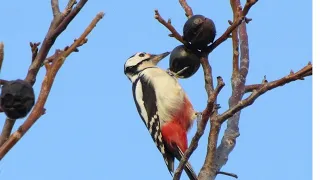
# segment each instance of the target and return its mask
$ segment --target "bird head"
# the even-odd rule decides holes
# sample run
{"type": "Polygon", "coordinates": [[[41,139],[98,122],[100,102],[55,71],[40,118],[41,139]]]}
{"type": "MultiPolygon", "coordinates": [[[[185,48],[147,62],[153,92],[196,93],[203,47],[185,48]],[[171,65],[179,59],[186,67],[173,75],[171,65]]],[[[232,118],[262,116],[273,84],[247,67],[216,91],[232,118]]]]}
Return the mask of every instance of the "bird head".
{"type": "Polygon", "coordinates": [[[169,52],[166,52],[158,55],[150,54],[143,52],[139,52],[135,54],[128,58],[124,65],[124,72],[127,77],[132,81],[134,78],[136,76],[143,70],[147,68],[153,67],[157,66],[158,62],[170,54],[169,52]]]}

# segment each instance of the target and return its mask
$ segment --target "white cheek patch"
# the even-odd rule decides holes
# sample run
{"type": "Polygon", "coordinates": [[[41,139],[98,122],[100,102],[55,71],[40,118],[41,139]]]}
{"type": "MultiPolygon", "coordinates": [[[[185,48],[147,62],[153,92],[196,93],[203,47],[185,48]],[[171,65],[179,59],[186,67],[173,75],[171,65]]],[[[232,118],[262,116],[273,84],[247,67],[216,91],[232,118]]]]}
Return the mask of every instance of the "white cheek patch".
{"type": "Polygon", "coordinates": [[[150,56],[146,54],[144,57],[140,57],[139,54],[143,53],[141,52],[136,53],[133,57],[132,57],[128,59],[125,66],[127,67],[131,66],[135,66],[136,65],[140,62],[150,57],[150,56]]]}
{"type": "Polygon", "coordinates": [[[142,59],[139,58],[135,56],[127,60],[126,65],[126,67],[133,66],[134,66],[139,63],[142,59]]]}

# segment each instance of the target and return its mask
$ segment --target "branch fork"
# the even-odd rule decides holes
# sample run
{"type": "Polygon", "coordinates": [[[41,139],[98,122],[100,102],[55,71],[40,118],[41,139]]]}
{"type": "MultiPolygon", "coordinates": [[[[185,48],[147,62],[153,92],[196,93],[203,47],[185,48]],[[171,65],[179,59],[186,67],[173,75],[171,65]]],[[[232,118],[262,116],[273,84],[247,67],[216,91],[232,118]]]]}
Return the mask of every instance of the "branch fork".
{"type": "Polygon", "coordinates": [[[64,50],[56,50],[54,55],[47,57],[48,53],[58,36],[66,29],[68,25],[85,5],[88,0],[81,0],[77,5],[75,0],[70,0],[62,14],[59,9],[58,0],[51,0],[53,19],[47,34],[44,39],[39,50],[40,43],[30,43],[31,51],[32,53],[31,64],[25,80],[32,85],[35,83],[37,74],[42,65],[44,65],[46,69],[46,74],[42,83],[39,96],[32,110],[27,118],[14,134],[11,134],[11,132],[16,120],[9,119],[7,118],[0,137],[0,161],[8,152],[23,136],[32,126],[45,112],[44,106],[48,97],[56,75],[66,58],[73,52],[78,52],[78,48],[87,42],[87,36],[101,19],[103,18],[104,14],[103,12],[98,13],[89,25],[78,39],[74,40],[73,44],[64,48],[64,50]]]}
{"type": "MultiPolygon", "coordinates": [[[[240,117],[240,111],[244,108],[252,104],[261,95],[270,90],[291,82],[304,79],[304,77],[312,75],[312,67],[311,63],[295,73],[293,72],[286,76],[278,80],[268,82],[265,77],[260,84],[245,85],[249,67],[249,60],[248,37],[246,30],[246,26],[252,19],[246,17],[252,7],[259,0],[247,0],[243,8],[241,7],[240,0],[231,0],[230,3],[233,9],[234,21],[228,20],[230,25],[220,37],[210,45],[206,50],[202,52],[200,61],[204,72],[205,88],[208,96],[207,107],[202,113],[201,119],[197,121],[197,130],[189,146],[181,160],[174,174],[173,180],[180,180],[181,173],[186,163],[197,147],[200,139],[203,134],[208,121],[210,118],[210,131],[208,141],[208,148],[206,158],[199,174],[199,179],[214,179],[217,174],[221,174],[237,178],[236,174],[219,171],[226,162],[229,154],[235,146],[235,138],[240,135],[236,130],[234,135],[229,135],[234,139],[223,139],[217,148],[217,141],[220,130],[222,124],[229,119],[231,126],[228,122],[228,128],[236,127],[240,117]],[[233,46],[233,62],[232,85],[233,92],[229,102],[230,108],[221,114],[218,114],[217,105],[217,98],[219,93],[224,86],[223,78],[217,77],[217,87],[214,89],[212,77],[212,69],[208,59],[209,54],[222,43],[232,36],[233,46]],[[243,94],[251,92],[250,96],[243,100],[242,99],[243,94]],[[234,142],[226,146],[225,144],[227,141],[234,142]]],[[[173,37],[183,44],[188,46],[181,36],[171,24],[171,20],[165,21],[161,16],[158,10],[155,10],[155,18],[171,32],[168,36],[173,37]]],[[[178,0],[185,12],[188,19],[193,15],[192,8],[187,4],[186,0],[178,0]]],[[[225,131],[225,137],[229,133],[225,131]]]]}

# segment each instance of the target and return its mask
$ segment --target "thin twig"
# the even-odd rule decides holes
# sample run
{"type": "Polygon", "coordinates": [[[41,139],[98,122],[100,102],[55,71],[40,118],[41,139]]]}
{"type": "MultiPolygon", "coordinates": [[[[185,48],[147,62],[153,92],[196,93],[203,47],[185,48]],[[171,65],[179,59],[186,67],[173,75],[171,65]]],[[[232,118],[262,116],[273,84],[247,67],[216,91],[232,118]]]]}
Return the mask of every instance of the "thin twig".
{"type": "MultiPolygon", "coordinates": [[[[58,48],[54,54],[50,56],[45,59],[44,64],[46,63],[50,63],[53,62],[62,51],[63,50],[59,50],[58,48]]],[[[83,45],[88,42],[88,39],[84,39],[74,50],[73,52],[79,52],[79,49],[77,49],[83,45]]],[[[70,46],[66,46],[63,51],[66,51],[69,47],[70,46]]],[[[75,42],[77,39],[74,40],[74,41],[75,42]]]]}
{"type": "Polygon", "coordinates": [[[193,12],[191,7],[190,7],[186,1],[187,0],[179,0],[179,2],[184,10],[185,10],[185,14],[189,19],[192,15],[193,17],[193,12]]]}
{"type": "Polygon", "coordinates": [[[212,77],[212,69],[208,59],[208,55],[205,56],[207,57],[202,57],[200,60],[204,73],[205,87],[205,89],[207,93],[208,98],[208,100],[210,96],[214,89],[212,77]]]}
{"type": "Polygon", "coordinates": [[[12,131],[16,120],[8,118],[6,118],[3,128],[1,132],[0,145],[0,147],[6,142],[10,135],[12,131]]]}
{"type": "MultiPolygon", "coordinates": [[[[220,37],[212,44],[207,48],[206,52],[211,52],[223,42],[229,38],[231,33],[232,33],[234,29],[235,29],[245,20],[245,16],[248,14],[249,10],[258,0],[247,0],[247,3],[246,3],[244,8],[242,8],[246,11],[242,11],[241,15],[235,20],[234,21],[220,37]]],[[[240,7],[240,5],[239,6],[235,6],[236,8],[240,7]]]]}
{"type": "Polygon", "coordinates": [[[238,177],[236,174],[227,172],[220,171],[216,173],[218,174],[222,174],[228,176],[233,177],[237,179],[238,177]]]}
{"type": "Polygon", "coordinates": [[[32,55],[32,61],[31,61],[32,63],[35,59],[38,53],[38,47],[40,44],[40,42],[34,43],[30,42],[30,44],[32,55]]]}
{"type": "Polygon", "coordinates": [[[56,39],[66,28],[69,24],[82,8],[88,0],[81,0],[75,8],[62,20],[60,16],[55,16],[52,21],[49,29],[48,32],[43,41],[39,51],[35,59],[30,67],[26,78],[25,78],[29,83],[33,85],[35,83],[37,74],[41,66],[41,65],[46,58],[48,54],[49,51],[54,43],[56,39]]]}
{"type": "Polygon", "coordinates": [[[181,35],[177,32],[175,28],[172,26],[170,18],[168,21],[166,21],[164,20],[159,13],[159,11],[157,10],[155,10],[155,19],[156,19],[168,29],[168,30],[172,33],[168,35],[171,37],[172,37],[176,38],[179,41],[184,44],[186,44],[183,39],[181,35]]]}
{"type": "MultiPolygon", "coordinates": [[[[242,14],[246,16],[248,13],[251,7],[257,2],[259,1],[257,0],[247,0],[245,5],[242,11],[242,14]]],[[[250,21],[251,21],[251,19],[247,20],[250,21]]]]}
{"type": "MultiPolygon", "coordinates": [[[[77,4],[71,11],[62,21],[54,30],[52,33],[53,36],[57,36],[63,32],[68,26],[69,24],[76,16],[84,6],[87,2],[89,0],[80,0],[79,4],[78,2],[77,4]]],[[[69,2],[67,5],[68,8],[69,4],[69,2]]]]}
{"type": "Polygon", "coordinates": [[[1,72],[2,65],[4,58],[4,43],[2,42],[0,42],[0,74],[1,72]]]}
{"type": "Polygon", "coordinates": [[[104,13],[100,12],[96,16],[80,37],[80,38],[75,41],[67,50],[60,54],[60,55],[53,63],[50,68],[48,68],[42,84],[40,93],[36,103],[32,111],[28,117],[23,124],[19,127],[17,131],[12,134],[9,138],[0,148],[0,161],[7,153],[22,137],[32,126],[43,113],[44,111],[44,107],[54,81],[56,75],[58,71],[67,57],[73,52],[92,30],[96,25],[103,17],[104,13]]]}
{"type": "Polygon", "coordinates": [[[263,85],[261,84],[254,84],[250,85],[246,85],[245,88],[245,93],[251,92],[258,89],[263,85]]]}
{"type": "Polygon", "coordinates": [[[64,17],[68,15],[71,11],[74,5],[77,3],[76,0],[69,0],[69,1],[66,7],[65,6],[65,10],[62,12],[62,16],[64,16],[64,17]]]}
{"type": "Polygon", "coordinates": [[[209,52],[211,52],[222,43],[230,37],[230,35],[234,29],[235,29],[243,22],[244,18],[244,16],[240,16],[237,20],[232,23],[222,35],[209,46],[208,46],[207,50],[204,51],[209,52]]]}

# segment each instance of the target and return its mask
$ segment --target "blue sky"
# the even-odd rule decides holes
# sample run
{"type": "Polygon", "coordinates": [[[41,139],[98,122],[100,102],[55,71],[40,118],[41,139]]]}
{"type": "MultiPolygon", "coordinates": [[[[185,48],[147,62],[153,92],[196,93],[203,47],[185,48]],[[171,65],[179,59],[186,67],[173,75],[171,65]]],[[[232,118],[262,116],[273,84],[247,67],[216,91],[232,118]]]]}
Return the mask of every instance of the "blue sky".
{"type": "MultiPolygon", "coordinates": [[[[0,163],[0,179],[10,180],[27,179],[39,180],[100,179],[117,179],[162,180],[171,178],[161,156],[148,133],[136,110],[131,92],[131,84],[123,73],[123,65],[127,58],[136,52],[144,51],[152,53],[160,53],[171,50],[180,43],[167,35],[169,31],[154,19],[154,9],[158,9],[163,18],[171,18],[174,25],[180,33],[186,19],[178,1],[150,1],[144,0],[128,1],[120,0],[114,1],[90,0],[65,32],[57,40],[51,52],[58,48],[63,48],[79,36],[99,10],[107,14],[89,36],[88,44],[80,48],[80,52],[72,54],[67,60],[57,76],[46,106],[47,112],[0,163]]],[[[304,180],[311,179],[312,146],[311,141],[312,115],[312,80],[310,77],[303,81],[295,82],[267,93],[262,96],[250,107],[242,111],[240,125],[240,136],[227,164],[222,170],[238,174],[240,180],[256,180],[279,179],[304,180]]],[[[250,10],[249,17],[254,19],[247,26],[249,36],[250,56],[250,70],[247,81],[248,84],[260,82],[265,74],[270,81],[288,74],[292,68],[295,72],[311,61],[312,36],[311,31],[311,1],[284,1],[260,1],[250,10]]],[[[25,77],[31,58],[29,42],[42,42],[52,18],[50,0],[42,1],[30,0],[17,3],[10,1],[3,1],[0,8],[1,25],[0,32],[0,41],[5,42],[5,57],[1,78],[10,80],[25,77]]],[[[226,111],[228,99],[231,93],[230,84],[232,49],[230,39],[216,49],[210,56],[214,77],[222,76],[227,84],[218,97],[221,107],[220,112],[226,111]]],[[[195,14],[202,14],[211,18],[215,22],[218,38],[228,26],[227,20],[233,18],[229,2],[204,0],[194,1],[189,0],[195,14]]],[[[206,104],[206,94],[204,88],[203,73],[201,69],[192,78],[180,81],[187,92],[195,108],[200,111],[204,109],[206,104]]],[[[196,171],[200,170],[206,153],[207,131],[200,142],[199,147],[190,160],[196,171]]],[[[34,89],[37,95],[46,69],[41,69],[34,89]]],[[[168,67],[168,57],[159,64],[163,69],[168,67]]],[[[232,179],[221,175],[216,179],[227,180],[232,179]]],[[[6,117],[0,113],[0,126],[6,117]]],[[[195,128],[189,134],[190,140],[195,132],[195,128]]],[[[24,121],[19,120],[14,129],[24,121]]],[[[61,0],[61,4],[66,4],[67,0],[61,0]]]]}

